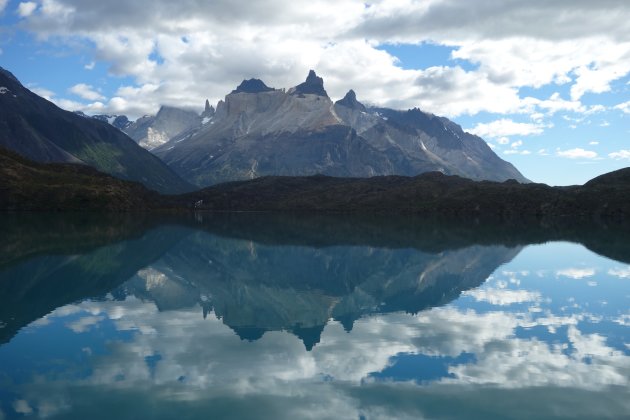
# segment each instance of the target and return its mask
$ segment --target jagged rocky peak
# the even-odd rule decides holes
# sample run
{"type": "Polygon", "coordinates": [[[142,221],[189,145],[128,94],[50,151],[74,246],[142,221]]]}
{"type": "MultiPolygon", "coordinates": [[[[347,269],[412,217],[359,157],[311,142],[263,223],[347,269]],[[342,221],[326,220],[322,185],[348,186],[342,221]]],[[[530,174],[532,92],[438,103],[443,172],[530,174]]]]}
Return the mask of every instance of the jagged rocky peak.
{"type": "Polygon", "coordinates": [[[305,82],[298,85],[293,89],[293,94],[299,95],[300,94],[312,94],[320,96],[328,97],[327,93],[324,88],[323,78],[317,76],[314,70],[310,70],[305,82]]]}
{"type": "Polygon", "coordinates": [[[201,115],[202,118],[211,118],[215,113],[215,109],[214,107],[210,105],[209,100],[206,99],[205,106],[204,110],[201,115]]]}
{"type": "Polygon", "coordinates": [[[242,93],[257,93],[273,91],[276,89],[268,87],[262,80],[253,78],[248,80],[243,80],[237,88],[231,92],[231,94],[242,93]]]}
{"type": "Polygon", "coordinates": [[[336,102],[337,105],[341,105],[354,110],[358,110],[364,112],[368,112],[365,106],[357,100],[355,92],[351,88],[344,97],[336,102]]]}

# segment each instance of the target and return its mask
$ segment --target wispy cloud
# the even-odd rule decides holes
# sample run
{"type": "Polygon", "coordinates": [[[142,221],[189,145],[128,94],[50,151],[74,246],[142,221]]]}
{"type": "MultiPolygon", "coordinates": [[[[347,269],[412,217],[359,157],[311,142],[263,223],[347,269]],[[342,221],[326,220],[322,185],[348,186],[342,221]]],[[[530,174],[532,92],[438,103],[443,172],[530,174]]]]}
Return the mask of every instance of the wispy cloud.
{"type": "Polygon", "coordinates": [[[613,108],[621,111],[627,114],[630,114],[630,101],[626,101],[628,102],[620,103],[613,108]]]}
{"type": "Polygon", "coordinates": [[[18,6],[17,10],[17,14],[22,17],[27,17],[33,14],[37,7],[37,3],[30,1],[26,2],[21,2],[18,6]]]}
{"type": "Polygon", "coordinates": [[[623,267],[610,269],[608,272],[609,275],[624,279],[629,278],[630,278],[630,266],[626,267],[623,267]]]}
{"type": "Polygon", "coordinates": [[[91,101],[103,100],[106,98],[97,91],[90,85],[82,83],[72,86],[68,91],[71,93],[78,96],[83,99],[91,101]]]}
{"type": "Polygon", "coordinates": [[[614,152],[608,154],[609,157],[616,160],[630,160],[630,150],[624,149],[625,150],[621,150],[614,152]]]}
{"type": "Polygon", "coordinates": [[[591,277],[595,275],[596,271],[594,268],[569,268],[556,271],[556,276],[567,277],[575,279],[579,279],[591,277]]]}
{"type": "Polygon", "coordinates": [[[463,295],[472,297],[478,301],[483,301],[495,305],[505,306],[518,303],[531,302],[536,302],[541,300],[541,293],[534,291],[518,290],[486,288],[488,289],[477,288],[463,293],[463,295]]]}
{"type": "Polygon", "coordinates": [[[511,119],[500,119],[489,123],[479,123],[474,128],[467,130],[471,133],[482,137],[499,138],[499,139],[515,135],[525,136],[541,134],[546,126],[536,123],[528,123],[516,122],[511,119]]]}

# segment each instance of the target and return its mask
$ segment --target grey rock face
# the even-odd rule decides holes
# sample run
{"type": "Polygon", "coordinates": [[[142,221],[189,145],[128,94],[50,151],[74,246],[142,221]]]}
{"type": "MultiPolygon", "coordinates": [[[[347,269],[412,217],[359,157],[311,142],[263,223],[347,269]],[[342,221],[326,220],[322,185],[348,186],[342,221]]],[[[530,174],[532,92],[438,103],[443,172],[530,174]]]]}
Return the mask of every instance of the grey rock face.
{"type": "MultiPolygon", "coordinates": [[[[144,116],[122,130],[133,139],[137,141],[139,145],[149,150],[153,149],[167,142],[176,136],[184,132],[197,129],[202,125],[202,117],[193,111],[184,110],[172,107],[162,106],[156,116],[144,116]]],[[[206,112],[211,112],[207,109],[206,112]]]]}
{"type": "Polygon", "coordinates": [[[504,181],[512,178],[520,182],[529,182],[518,170],[495,154],[481,138],[464,132],[461,127],[447,119],[417,110],[400,111],[384,108],[369,108],[359,102],[354,91],[350,90],[343,99],[333,103],[327,95],[321,78],[311,71],[305,82],[289,90],[272,89],[255,79],[245,81],[217,105],[216,111],[203,120],[204,124],[197,130],[184,132],[152,151],[188,181],[202,187],[222,182],[248,179],[266,175],[311,175],[319,173],[326,175],[360,177],[383,175],[399,175],[414,176],[424,172],[433,171],[480,180],[504,181]]]}

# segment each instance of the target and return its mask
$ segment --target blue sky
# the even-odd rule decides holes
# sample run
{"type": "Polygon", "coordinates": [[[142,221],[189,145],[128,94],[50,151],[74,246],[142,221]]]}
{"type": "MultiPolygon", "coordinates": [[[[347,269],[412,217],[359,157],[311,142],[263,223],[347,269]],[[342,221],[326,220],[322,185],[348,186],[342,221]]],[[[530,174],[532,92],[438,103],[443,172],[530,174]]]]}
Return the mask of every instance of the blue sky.
{"type": "Polygon", "coordinates": [[[351,87],[364,103],[404,109],[414,107],[450,118],[467,130],[483,137],[499,156],[511,162],[529,179],[556,185],[578,184],[600,174],[630,165],[630,8],[624,1],[604,0],[596,4],[584,0],[548,2],[537,0],[526,3],[510,0],[504,2],[451,0],[346,2],[269,0],[254,4],[244,1],[219,1],[204,5],[194,0],[182,0],[175,8],[167,1],[34,0],[30,1],[0,0],[0,65],[14,73],[27,87],[67,109],[96,113],[126,114],[133,118],[155,112],[163,104],[200,109],[207,97],[214,104],[245,78],[258,77],[274,87],[291,87],[301,82],[311,67],[324,77],[326,88],[333,100],[342,97],[351,87]]]}

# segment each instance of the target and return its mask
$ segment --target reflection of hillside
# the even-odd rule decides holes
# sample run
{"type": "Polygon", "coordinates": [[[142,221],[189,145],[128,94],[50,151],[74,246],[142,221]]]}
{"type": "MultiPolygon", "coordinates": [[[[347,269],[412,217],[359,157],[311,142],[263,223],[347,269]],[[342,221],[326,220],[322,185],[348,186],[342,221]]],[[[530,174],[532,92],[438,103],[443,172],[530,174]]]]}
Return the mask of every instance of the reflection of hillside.
{"type": "Polygon", "coordinates": [[[627,226],[602,227],[596,224],[572,224],[548,226],[539,223],[479,225],[474,222],[455,224],[406,216],[371,216],[264,214],[206,214],[177,216],[173,215],[37,215],[5,215],[0,224],[3,234],[0,238],[0,322],[7,325],[0,330],[0,341],[7,341],[18,329],[58,307],[87,298],[127,292],[156,302],[160,311],[201,303],[205,312],[212,310],[243,338],[256,339],[269,330],[289,330],[303,338],[309,347],[317,341],[321,328],[332,317],[350,329],[356,319],[366,314],[395,311],[415,312],[453,300],[460,292],[477,286],[498,266],[512,258],[522,245],[553,240],[566,240],[580,242],[599,253],[622,261],[630,261],[630,243],[627,226]],[[122,289],[118,287],[131,278],[122,289]]]}
{"type": "Polygon", "coordinates": [[[392,249],[363,246],[338,246],[319,248],[292,245],[278,246],[257,243],[246,240],[223,238],[199,231],[173,247],[162,259],[152,266],[152,274],[143,273],[125,285],[126,292],[154,300],[160,309],[190,306],[192,296],[196,295],[206,310],[211,309],[244,339],[255,339],[272,330],[288,330],[302,338],[308,350],[319,341],[319,335],[330,318],[338,319],[349,330],[355,320],[366,314],[400,311],[414,312],[446,303],[458,297],[462,291],[479,286],[497,267],[513,258],[521,249],[498,246],[476,246],[450,251],[430,253],[407,248],[392,249]]]}
{"type": "MultiPolygon", "coordinates": [[[[33,256],[29,258],[23,257],[0,269],[0,323],[5,326],[0,329],[0,343],[8,341],[21,328],[59,307],[88,298],[103,296],[131,277],[139,270],[158,259],[175,243],[191,232],[186,229],[168,226],[146,232],[134,230],[126,233],[124,225],[110,226],[111,233],[116,235],[139,234],[139,237],[98,247],[94,245],[100,242],[105,244],[112,239],[99,229],[76,233],[81,238],[88,236],[92,239],[84,244],[71,242],[78,237],[70,235],[65,244],[61,241],[41,247],[55,250],[55,254],[33,256]]],[[[54,233],[49,231],[44,233],[47,238],[54,233]]],[[[126,227],[136,227],[135,223],[126,227]]],[[[59,231],[58,238],[63,236],[59,231]]]]}
{"type": "Polygon", "coordinates": [[[366,245],[374,247],[399,248],[413,248],[428,252],[437,252],[476,245],[503,245],[511,247],[553,241],[566,241],[580,243],[598,254],[624,262],[630,262],[630,223],[607,224],[600,221],[568,218],[551,223],[531,218],[488,223],[473,219],[469,220],[431,219],[412,215],[344,214],[317,213],[313,214],[272,213],[197,213],[197,227],[222,236],[251,240],[255,242],[279,245],[305,245],[319,247],[338,245],[366,245]]]}
{"type": "Polygon", "coordinates": [[[82,254],[87,253],[99,247],[133,238],[139,238],[148,230],[159,225],[167,219],[162,216],[150,216],[146,214],[102,213],[34,213],[5,213],[0,219],[0,267],[16,264],[20,261],[40,255],[57,255],[82,254]]]}

